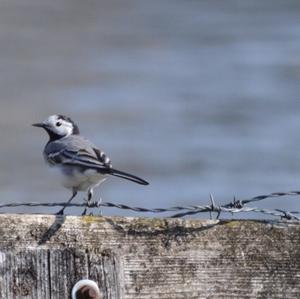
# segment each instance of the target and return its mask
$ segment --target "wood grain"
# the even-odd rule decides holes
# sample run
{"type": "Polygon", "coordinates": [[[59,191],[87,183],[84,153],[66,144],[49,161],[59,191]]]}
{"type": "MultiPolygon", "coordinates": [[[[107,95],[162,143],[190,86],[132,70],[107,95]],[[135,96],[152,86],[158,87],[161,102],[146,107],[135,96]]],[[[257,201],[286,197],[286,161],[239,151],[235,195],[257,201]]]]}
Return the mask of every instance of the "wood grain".
{"type": "Polygon", "coordinates": [[[26,298],[57,299],[70,298],[72,286],[80,279],[88,278],[96,281],[105,298],[249,298],[300,298],[300,224],[295,222],[268,221],[239,221],[164,219],[102,217],[86,217],[35,215],[11,215],[0,215],[0,298],[26,298]]]}

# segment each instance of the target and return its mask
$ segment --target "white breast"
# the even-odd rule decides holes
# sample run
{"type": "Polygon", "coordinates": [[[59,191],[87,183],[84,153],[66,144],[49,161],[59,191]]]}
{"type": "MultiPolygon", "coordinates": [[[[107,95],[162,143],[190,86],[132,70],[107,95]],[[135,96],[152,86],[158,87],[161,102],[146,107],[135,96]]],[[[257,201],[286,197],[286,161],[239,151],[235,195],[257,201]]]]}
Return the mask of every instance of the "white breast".
{"type": "Polygon", "coordinates": [[[75,189],[78,191],[86,191],[90,188],[91,188],[95,187],[101,183],[106,180],[107,176],[99,173],[95,170],[91,169],[88,169],[83,171],[82,168],[73,167],[67,166],[60,166],[60,171],[62,175],[62,180],[63,186],[69,189],[75,189]]]}

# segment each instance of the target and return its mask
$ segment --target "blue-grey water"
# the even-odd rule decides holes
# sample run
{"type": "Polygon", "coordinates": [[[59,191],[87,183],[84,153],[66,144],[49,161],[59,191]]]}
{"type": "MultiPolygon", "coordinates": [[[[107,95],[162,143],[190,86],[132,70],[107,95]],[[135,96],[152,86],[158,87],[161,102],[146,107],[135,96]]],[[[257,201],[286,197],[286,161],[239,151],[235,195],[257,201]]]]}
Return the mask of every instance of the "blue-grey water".
{"type": "MultiPolygon", "coordinates": [[[[254,0],[248,1],[230,0],[226,1],[142,0],[90,0],[86,1],[70,0],[2,0],[0,4],[0,96],[1,100],[0,119],[0,203],[25,201],[46,202],[67,200],[71,193],[59,184],[44,164],[41,152],[47,140],[46,134],[30,125],[54,113],[67,114],[80,124],[81,132],[111,156],[114,167],[134,173],[150,181],[150,186],[145,187],[114,178],[104,183],[95,193],[105,201],[145,207],[167,207],[175,205],[206,204],[211,192],[217,203],[225,203],[234,197],[246,198],[265,193],[300,189],[300,2],[296,0],[254,0]]],[[[300,197],[267,200],[255,206],[300,210],[300,197]]],[[[34,208],[19,208],[6,211],[31,212],[54,212],[58,209],[34,208]]],[[[140,215],[132,212],[113,209],[103,209],[104,215],[140,215]]],[[[81,211],[68,210],[73,214],[81,211]]],[[[85,195],[80,194],[77,202],[85,195]]]]}

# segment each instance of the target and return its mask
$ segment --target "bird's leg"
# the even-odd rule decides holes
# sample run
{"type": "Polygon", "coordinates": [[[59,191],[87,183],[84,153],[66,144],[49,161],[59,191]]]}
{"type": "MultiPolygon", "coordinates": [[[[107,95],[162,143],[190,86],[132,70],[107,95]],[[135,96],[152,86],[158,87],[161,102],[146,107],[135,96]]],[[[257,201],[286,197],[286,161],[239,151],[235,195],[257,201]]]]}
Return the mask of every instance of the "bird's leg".
{"type": "Polygon", "coordinates": [[[77,195],[77,191],[74,189],[73,188],[73,193],[71,197],[59,212],[56,213],[56,215],[62,215],[64,214],[64,210],[68,205],[75,197],[77,195]]]}
{"type": "Polygon", "coordinates": [[[100,204],[101,206],[102,200],[102,198],[100,197],[97,203],[99,207],[99,215],[102,216],[103,216],[102,210],[100,204]]]}
{"type": "Polygon", "coordinates": [[[91,200],[93,196],[93,189],[89,189],[88,191],[87,206],[86,208],[85,206],[84,212],[83,210],[82,216],[86,215],[87,209],[91,203],[91,200]]]}

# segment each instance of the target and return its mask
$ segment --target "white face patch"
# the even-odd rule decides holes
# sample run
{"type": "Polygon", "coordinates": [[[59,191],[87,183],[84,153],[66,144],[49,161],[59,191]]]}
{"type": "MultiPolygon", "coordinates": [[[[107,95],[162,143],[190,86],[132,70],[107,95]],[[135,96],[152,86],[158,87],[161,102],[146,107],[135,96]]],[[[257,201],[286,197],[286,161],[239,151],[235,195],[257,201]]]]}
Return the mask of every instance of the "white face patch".
{"type": "Polygon", "coordinates": [[[44,121],[44,125],[45,123],[49,129],[54,133],[61,136],[65,136],[66,137],[71,135],[73,131],[73,124],[67,121],[60,118],[59,117],[58,115],[51,115],[49,118],[44,121]]]}

